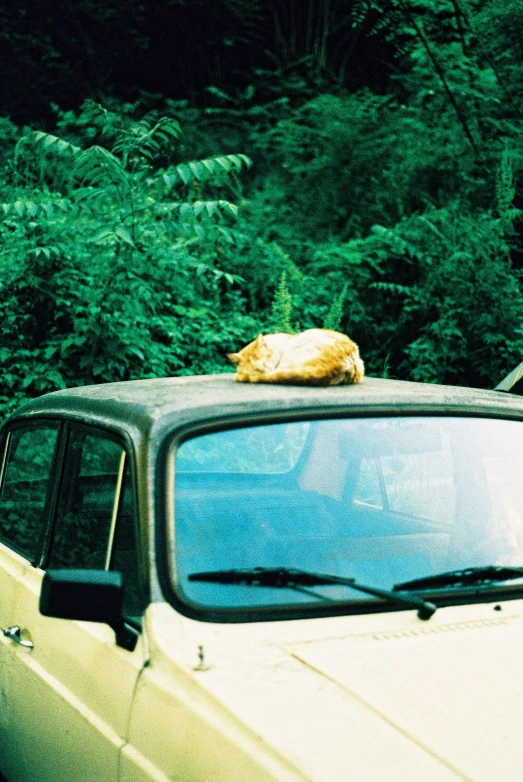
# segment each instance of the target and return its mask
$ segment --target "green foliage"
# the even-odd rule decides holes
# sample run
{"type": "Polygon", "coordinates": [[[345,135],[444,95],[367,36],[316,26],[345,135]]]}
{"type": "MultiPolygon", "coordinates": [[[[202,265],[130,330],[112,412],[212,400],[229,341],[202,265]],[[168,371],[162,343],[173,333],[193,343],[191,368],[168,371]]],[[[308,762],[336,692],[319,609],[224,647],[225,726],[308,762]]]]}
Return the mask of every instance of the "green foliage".
{"type": "Polygon", "coordinates": [[[507,367],[518,363],[523,347],[521,324],[523,320],[523,302],[518,277],[511,267],[509,246],[505,238],[503,221],[487,213],[472,215],[463,213],[460,204],[408,218],[391,231],[376,227],[365,243],[374,254],[380,246],[388,253],[380,263],[381,278],[368,286],[373,297],[373,316],[369,334],[361,342],[371,366],[387,366],[389,374],[421,381],[455,383],[489,387],[504,374],[507,367]]]}
{"type": "Polygon", "coordinates": [[[286,272],[284,271],[281,275],[272,308],[273,328],[275,333],[293,333],[294,331],[291,325],[292,299],[287,286],[286,279],[286,272]]]}
{"type": "Polygon", "coordinates": [[[326,329],[339,330],[343,314],[343,306],[345,298],[347,294],[348,284],[346,283],[340,293],[334,299],[325,319],[323,326],[326,329]]]}
{"type": "Polygon", "coordinates": [[[228,268],[228,257],[238,241],[238,207],[224,196],[236,186],[228,181],[251,163],[245,155],[227,155],[195,162],[156,165],[156,157],[165,162],[165,147],[178,140],[178,121],[151,117],[135,121],[124,115],[119,120],[88,103],[82,116],[102,117],[105,123],[96,129],[110,148],[96,144],[84,148],[52,134],[28,131],[18,143],[15,154],[18,182],[10,191],[10,200],[0,204],[0,237],[3,259],[0,281],[2,287],[0,360],[2,367],[0,397],[9,408],[23,397],[75,384],[229,369],[224,353],[237,348],[238,342],[249,340],[258,323],[246,310],[242,278],[228,268]],[[212,198],[204,198],[203,188],[209,189],[212,198]]]}
{"type": "Polygon", "coordinates": [[[386,34],[402,57],[394,92],[382,96],[366,90],[351,94],[322,94],[293,109],[282,106],[280,116],[252,135],[255,148],[266,164],[250,200],[250,217],[260,236],[277,243],[294,258],[300,274],[293,288],[293,310],[304,327],[331,322],[333,302],[344,288],[347,295],[338,326],[359,341],[369,372],[419,380],[491,386],[521,358],[522,298],[518,268],[521,264],[521,121],[513,73],[520,70],[515,29],[521,33],[522,14],[511,4],[513,13],[505,56],[503,50],[505,10],[496,1],[481,5],[455,0],[408,3],[403,0],[373,0],[352,5],[355,26],[371,19],[376,34],[386,34]],[[490,17],[493,23],[491,34],[485,35],[490,17]]]}
{"type": "Polygon", "coordinates": [[[523,352],[522,225],[523,116],[521,108],[523,18],[519,1],[423,0],[355,0],[351,5],[313,0],[302,9],[296,0],[221,0],[216,7],[237,24],[229,46],[256,40],[269,51],[276,66],[260,68],[237,88],[215,81],[207,91],[205,107],[146,94],[133,103],[86,101],[79,112],[54,108],[57,127],[21,133],[5,119],[0,125],[0,241],[2,248],[0,319],[1,404],[12,406],[22,397],[74,384],[171,374],[232,370],[225,357],[266,329],[288,332],[324,325],[347,333],[358,342],[369,374],[491,387],[520,360],[523,352]],[[371,76],[348,74],[359,44],[381,51],[389,46],[392,75],[375,90],[371,76]]]}
{"type": "Polygon", "coordinates": [[[513,202],[516,192],[516,186],[514,170],[514,154],[510,147],[505,146],[502,153],[496,181],[496,201],[498,213],[505,227],[510,228],[515,217],[516,213],[513,208],[513,202]]]}

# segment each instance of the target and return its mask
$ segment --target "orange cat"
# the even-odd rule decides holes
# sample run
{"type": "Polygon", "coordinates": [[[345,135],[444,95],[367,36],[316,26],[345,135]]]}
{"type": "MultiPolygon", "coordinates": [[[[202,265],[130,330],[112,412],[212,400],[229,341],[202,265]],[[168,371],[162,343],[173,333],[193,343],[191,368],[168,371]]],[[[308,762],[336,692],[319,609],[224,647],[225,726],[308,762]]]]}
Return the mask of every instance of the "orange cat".
{"type": "Polygon", "coordinates": [[[310,329],[298,334],[279,334],[261,335],[237,353],[228,354],[228,358],[237,366],[236,380],[242,382],[279,383],[305,385],[334,385],[354,383],[361,381],[364,374],[364,365],[359,355],[358,346],[344,334],[326,329],[310,329]]]}

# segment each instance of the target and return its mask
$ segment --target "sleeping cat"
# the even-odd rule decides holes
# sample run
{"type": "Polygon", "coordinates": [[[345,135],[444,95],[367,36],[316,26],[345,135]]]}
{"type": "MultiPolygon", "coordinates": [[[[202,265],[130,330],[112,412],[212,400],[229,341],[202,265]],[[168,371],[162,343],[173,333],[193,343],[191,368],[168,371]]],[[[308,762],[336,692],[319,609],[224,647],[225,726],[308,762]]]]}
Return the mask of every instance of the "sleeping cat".
{"type": "Polygon", "coordinates": [[[310,329],[298,334],[279,334],[261,335],[237,353],[228,354],[228,358],[237,366],[236,380],[242,382],[276,383],[306,385],[335,385],[356,383],[362,380],[364,373],[364,365],[359,355],[358,346],[344,334],[326,329],[310,329]]]}

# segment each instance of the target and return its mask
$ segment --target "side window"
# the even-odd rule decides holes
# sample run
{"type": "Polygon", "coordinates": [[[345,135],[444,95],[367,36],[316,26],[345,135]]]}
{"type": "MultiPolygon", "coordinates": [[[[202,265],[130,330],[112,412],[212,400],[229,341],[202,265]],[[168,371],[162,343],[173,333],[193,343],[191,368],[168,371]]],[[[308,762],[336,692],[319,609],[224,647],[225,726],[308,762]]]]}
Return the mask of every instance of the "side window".
{"type": "Polygon", "coordinates": [[[125,612],[132,616],[139,614],[139,596],[135,523],[131,482],[127,454],[120,444],[100,433],[81,428],[70,431],[48,563],[49,568],[115,569],[123,571],[126,587],[125,612]]]}
{"type": "Polygon", "coordinates": [[[453,523],[456,495],[454,481],[452,461],[450,453],[444,458],[443,453],[424,453],[382,457],[380,461],[390,510],[413,515],[447,526],[453,523]]]}
{"type": "Polygon", "coordinates": [[[145,608],[143,593],[140,587],[140,579],[138,569],[138,553],[132,486],[129,465],[124,474],[121,498],[112,551],[110,569],[122,572],[124,577],[125,590],[124,595],[124,615],[128,618],[139,620],[145,608]]]}
{"type": "Polygon", "coordinates": [[[354,495],[354,500],[359,503],[382,509],[384,507],[382,491],[380,483],[376,459],[372,458],[362,458],[354,495]]]}
{"type": "Polygon", "coordinates": [[[454,484],[452,458],[445,441],[442,445],[448,449],[444,453],[434,452],[411,454],[403,454],[362,459],[354,496],[354,500],[359,504],[410,515],[445,525],[452,524],[456,492],[454,484]]]}
{"type": "Polygon", "coordinates": [[[59,427],[50,425],[14,429],[7,437],[0,501],[0,538],[33,562],[36,558],[39,542],[43,531],[42,527],[59,427]]]}

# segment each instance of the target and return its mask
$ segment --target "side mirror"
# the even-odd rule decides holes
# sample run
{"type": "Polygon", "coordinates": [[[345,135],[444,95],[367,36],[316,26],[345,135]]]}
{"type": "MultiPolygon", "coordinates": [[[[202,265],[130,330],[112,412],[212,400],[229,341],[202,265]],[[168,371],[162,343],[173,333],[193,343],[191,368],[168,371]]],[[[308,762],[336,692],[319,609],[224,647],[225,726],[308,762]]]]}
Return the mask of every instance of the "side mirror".
{"type": "Polygon", "coordinates": [[[40,613],[46,616],[65,619],[105,623],[112,627],[116,635],[116,640],[119,645],[131,650],[136,646],[137,634],[123,622],[122,612],[124,584],[121,572],[99,570],[63,569],[63,570],[47,570],[43,579],[39,604],[40,613]]]}

